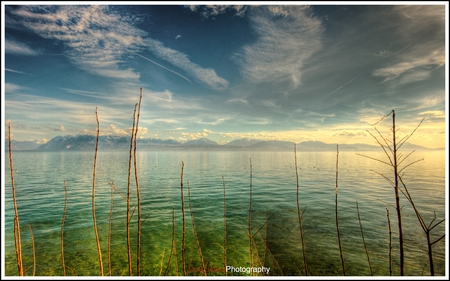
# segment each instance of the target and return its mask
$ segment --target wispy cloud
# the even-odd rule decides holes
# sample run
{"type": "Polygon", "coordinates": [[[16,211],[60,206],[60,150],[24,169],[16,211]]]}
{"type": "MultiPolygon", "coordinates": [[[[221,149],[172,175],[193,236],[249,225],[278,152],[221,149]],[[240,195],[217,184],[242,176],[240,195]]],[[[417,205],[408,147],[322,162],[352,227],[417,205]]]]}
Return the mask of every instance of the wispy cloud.
{"type": "Polygon", "coordinates": [[[380,77],[384,78],[383,83],[399,78],[403,78],[398,81],[399,84],[404,84],[416,81],[420,81],[428,78],[431,71],[445,65],[445,6],[420,6],[412,5],[410,6],[394,6],[393,8],[396,18],[399,23],[397,33],[398,37],[410,43],[395,53],[387,64],[387,66],[373,70],[372,75],[376,77],[380,77]],[[407,74],[410,77],[402,77],[407,74]],[[417,38],[421,38],[420,42],[417,38]]]}
{"type": "Polygon", "coordinates": [[[251,13],[248,14],[251,21],[252,27],[258,35],[257,41],[253,44],[244,46],[234,57],[236,61],[241,67],[241,72],[247,80],[255,83],[281,81],[291,81],[296,88],[301,84],[302,72],[302,67],[311,56],[322,48],[321,35],[324,30],[320,21],[309,14],[309,9],[304,6],[286,6],[278,8],[267,6],[251,9],[251,13]]]}
{"type": "Polygon", "coordinates": [[[183,75],[151,60],[138,53],[143,50],[150,50],[155,56],[168,62],[186,72],[188,76],[192,77],[197,81],[213,89],[223,89],[228,86],[229,82],[218,76],[213,69],[203,67],[190,61],[188,57],[182,53],[167,47],[162,43],[149,37],[148,33],[134,26],[141,21],[138,17],[120,14],[112,7],[92,5],[93,6],[44,6],[24,6],[12,12],[16,15],[23,18],[23,24],[42,37],[61,41],[66,47],[65,54],[78,67],[88,72],[106,77],[137,81],[141,77],[135,70],[127,66],[126,60],[130,52],[155,64],[191,82],[183,75]]]}
{"type": "Polygon", "coordinates": [[[156,61],[151,60],[148,58],[136,53],[132,52],[134,54],[154,64],[160,67],[177,75],[186,80],[190,83],[192,82],[189,79],[182,75],[162,65],[155,62],[156,61]]]}
{"type": "Polygon", "coordinates": [[[247,9],[247,5],[189,5],[185,7],[187,7],[192,11],[194,11],[199,13],[204,17],[206,18],[211,17],[215,18],[214,17],[220,14],[222,14],[228,11],[233,11],[238,16],[244,16],[245,13],[247,9]]]}
{"type": "Polygon", "coordinates": [[[172,49],[164,46],[161,42],[151,39],[147,39],[146,42],[152,52],[158,57],[185,71],[189,76],[194,78],[197,81],[213,89],[222,90],[228,87],[229,83],[228,81],[220,77],[216,74],[215,70],[202,67],[190,61],[186,55],[182,53],[172,49]]]}
{"type": "Polygon", "coordinates": [[[10,83],[5,83],[5,93],[8,94],[20,92],[26,90],[27,88],[16,84],[10,83]]]}
{"type": "Polygon", "coordinates": [[[24,72],[11,69],[5,68],[5,71],[19,74],[28,75],[32,76],[34,75],[24,72]]]}
{"type": "Polygon", "coordinates": [[[6,41],[5,39],[5,52],[8,53],[18,55],[34,56],[39,54],[40,52],[37,51],[33,49],[29,46],[25,44],[15,40],[11,39],[7,39],[6,41]]]}

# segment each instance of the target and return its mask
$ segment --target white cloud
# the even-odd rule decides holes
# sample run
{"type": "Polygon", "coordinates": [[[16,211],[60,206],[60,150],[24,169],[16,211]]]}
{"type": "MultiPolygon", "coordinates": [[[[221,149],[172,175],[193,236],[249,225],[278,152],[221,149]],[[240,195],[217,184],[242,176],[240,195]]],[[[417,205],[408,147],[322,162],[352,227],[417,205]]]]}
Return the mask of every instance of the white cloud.
{"type": "Polygon", "coordinates": [[[206,18],[211,17],[215,18],[214,17],[220,14],[222,14],[228,11],[230,11],[235,12],[237,16],[244,16],[245,13],[247,9],[247,5],[194,5],[190,5],[188,6],[187,6],[191,11],[198,12],[204,17],[206,18]]]}
{"type": "MultiPolygon", "coordinates": [[[[47,8],[32,6],[24,6],[14,11],[14,14],[23,17],[24,24],[39,35],[45,38],[60,40],[66,47],[66,55],[80,68],[91,73],[107,77],[132,80],[139,80],[139,74],[132,69],[124,67],[124,59],[128,57],[131,52],[137,54],[140,50],[149,49],[158,57],[185,71],[189,76],[193,77],[199,82],[213,89],[223,89],[228,86],[229,82],[218,76],[213,69],[204,68],[190,61],[185,54],[164,46],[161,42],[150,38],[148,33],[134,26],[139,20],[132,16],[124,16],[119,14],[111,7],[93,5],[91,6],[52,6],[47,8]]],[[[171,70],[178,75],[183,76],[171,70]]]]}
{"type": "Polygon", "coordinates": [[[400,62],[388,67],[382,68],[377,69],[373,71],[372,75],[377,77],[381,77],[385,78],[382,83],[401,77],[400,76],[404,75],[407,77],[402,77],[403,79],[399,83],[407,83],[415,81],[425,80],[429,77],[432,70],[445,64],[445,55],[443,51],[436,50],[425,55],[420,50],[416,50],[415,51],[413,47],[410,53],[405,54],[402,59],[404,62],[400,62]],[[432,66],[432,69],[429,69],[429,66],[432,66]]]}
{"type": "Polygon", "coordinates": [[[27,88],[24,87],[16,84],[9,83],[5,83],[5,93],[8,94],[15,93],[23,90],[27,88]]]}
{"type": "Polygon", "coordinates": [[[39,52],[34,50],[26,44],[19,42],[15,40],[10,39],[5,41],[5,53],[20,55],[34,56],[39,54],[39,52]]]}
{"type": "Polygon", "coordinates": [[[265,6],[258,8],[252,9],[249,17],[251,21],[252,27],[259,36],[257,40],[254,44],[244,46],[239,53],[235,54],[234,58],[241,67],[241,72],[247,80],[255,83],[281,81],[290,81],[297,88],[301,83],[302,71],[302,67],[311,56],[322,48],[321,35],[324,29],[320,21],[309,15],[307,6],[283,6],[279,7],[265,6]]]}
{"type": "Polygon", "coordinates": [[[146,40],[146,41],[151,51],[157,56],[162,59],[167,61],[173,65],[185,71],[189,76],[194,77],[198,81],[213,89],[219,90],[227,88],[230,83],[224,79],[220,77],[216,74],[215,70],[202,67],[190,61],[186,55],[175,50],[165,47],[161,42],[151,39],[146,40]]]}

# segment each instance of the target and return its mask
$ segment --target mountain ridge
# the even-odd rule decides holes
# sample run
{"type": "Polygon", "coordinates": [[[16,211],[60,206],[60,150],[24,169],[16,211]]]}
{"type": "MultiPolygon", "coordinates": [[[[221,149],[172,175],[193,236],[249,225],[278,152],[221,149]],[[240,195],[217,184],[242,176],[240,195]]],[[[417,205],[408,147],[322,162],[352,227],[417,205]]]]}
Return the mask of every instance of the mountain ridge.
{"type": "MultiPolygon", "coordinates": [[[[138,149],[141,150],[257,150],[280,151],[288,151],[293,150],[295,143],[297,147],[297,151],[335,151],[338,144],[340,151],[369,151],[374,150],[379,151],[380,147],[377,145],[364,144],[360,143],[350,144],[325,143],[320,141],[307,141],[296,143],[291,141],[271,140],[262,140],[245,138],[234,140],[222,145],[207,138],[200,138],[182,143],[178,141],[169,139],[165,140],[153,138],[140,138],[138,141],[138,149]]],[[[86,135],[81,134],[75,135],[56,136],[44,144],[39,144],[35,141],[20,141],[12,140],[12,150],[19,150],[44,151],[82,151],[95,149],[96,137],[93,135],[86,135]]],[[[129,149],[130,144],[130,140],[128,136],[100,136],[99,145],[99,150],[124,150],[129,149]]],[[[405,143],[401,148],[411,150],[439,150],[443,148],[432,149],[408,143],[405,143]]],[[[5,150],[8,150],[8,140],[5,140],[5,150]]]]}

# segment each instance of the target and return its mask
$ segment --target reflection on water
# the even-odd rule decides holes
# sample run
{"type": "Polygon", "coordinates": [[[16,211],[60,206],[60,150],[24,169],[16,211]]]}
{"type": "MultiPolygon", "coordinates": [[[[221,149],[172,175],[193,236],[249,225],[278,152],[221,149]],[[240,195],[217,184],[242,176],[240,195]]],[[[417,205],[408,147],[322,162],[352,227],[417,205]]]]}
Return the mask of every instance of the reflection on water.
{"type": "MultiPolygon", "coordinates": [[[[304,275],[303,262],[297,212],[294,152],[194,152],[142,151],[137,155],[143,217],[147,217],[142,227],[141,275],[153,276],[165,271],[170,256],[172,241],[172,207],[175,207],[176,251],[172,258],[169,274],[174,275],[181,271],[181,212],[180,189],[181,160],[185,163],[184,178],[189,184],[195,220],[204,258],[211,275],[223,275],[223,262],[223,175],[226,188],[228,246],[227,251],[228,265],[250,267],[248,225],[250,170],[250,157],[252,161],[252,221],[254,240],[254,266],[270,266],[272,275],[304,275]]],[[[64,204],[64,180],[66,180],[69,195],[64,237],[65,259],[69,275],[98,275],[98,263],[91,209],[93,152],[15,152],[13,156],[17,199],[21,224],[25,269],[33,265],[31,238],[26,223],[31,222],[35,238],[37,261],[37,275],[61,275],[60,230],[64,204]]],[[[393,231],[393,272],[398,276],[398,244],[393,188],[380,174],[390,177],[392,173],[387,165],[349,152],[339,152],[339,222],[345,260],[349,275],[370,275],[356,210],[357,200],[372,265],[376,276],[389,276],[388,257],[389,238],[386,211],[388,207],[393,231]]],[[[342,275],[336,232],[335,211],[336,152],[297,152],[300,190],[300,206],[303,212],[306,256],[310,273],[319,276],[342,275]]],[[[445,158],[443,152],[415,152],[410,160],[425,158],[406,169],[403,177],[414,200],[426,222],[431,222],[436,211],[437,221],[445,218],[445,158]]],[[[96,212],[105,268],[108,263],[107,247],[110,204],[110,181],[124,195],[127,189],[128,157],[127,152],[99,152],[97,165],[96,212]]],[[[401,196],[406,255],[406,275],[428,275],[426,241],[415,216],[405,198],[401,196]]],[[[126,201],[116,192],[114,199],[111,252],[112,275],[127,275],[126,222],[126,201]]],[[[9,159],[5,158],[5,168],[5,275],[17,275],[12,227],[14,214],[9,173],[9,159]]],[[[186,254],[192,275],[202,274],[197,269],[201,266],[188,209],[186,254]]],[[[436,275],[445,275],[445,239],[433,246],[436,275]]],[[[133,263],[136,257],[136,213],[131,226],[133,263]]],[[[443,224],[432,231],[435,240],[445,232],[443,224]]],[[[362,154],[383,160],[384,153],[368,152],[362,154]]],[[[132,205],[137,204],[134,177],[132,183],[132,205]]],[[[25,275],[33,274],[30,268],[25,275]]],[[[237,276],[246,273],[229,273],[237,276]]]]}

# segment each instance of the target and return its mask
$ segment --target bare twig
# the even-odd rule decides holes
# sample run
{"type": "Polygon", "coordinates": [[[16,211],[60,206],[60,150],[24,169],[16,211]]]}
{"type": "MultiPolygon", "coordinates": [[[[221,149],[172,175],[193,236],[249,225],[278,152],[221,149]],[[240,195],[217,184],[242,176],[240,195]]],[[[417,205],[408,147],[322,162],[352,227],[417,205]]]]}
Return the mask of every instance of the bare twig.
{"type": "Polygon", "coordinates": [[[390,209],[386,208],[387,214],[388,225],[389,231],[389,271],[391,277],[392,275],[392,235],[390,219],[389,214],[389,210],[390,209]]]}
{"type": "Polygon", "coordinates": [[[192,202],[191,203],[190,188],[189,181],[187,181],[188,187],[188,196],[190,212],[191,217],[192,221],[194,234],[197,244],[199,254],[202,266],[202,269],[204,276],[207,276],[204,260],[201,247],[200,242],[198,238],[195,222],[193,211],[192,202]]]}
{"type": "Polygon", "coordinates": [[[335,208],[336,222],[337,234],[339,247],[341,262],[343,273],[345,277],[346,275],[346,271],[345,266],[343,253],[342,248],[340,232],[339,226],[338,215],[338,157],[339,153],[338,146],[337,147],[336,166],[336,185],[334,193],[335,193],[335,208]]]}
{"type": "Polygon", "coordinates": [[[11,124],[9,121],[8,125],[8,129],[9,133],[8,132],[9,147],[10,169],[11,180],[12,190],[13,201],[15,213],[14,222],[14,231],[15,251],[18,268],[19,276],[23,276],[24,273],[22,259],[22,247],[21,238],[20,225],[19,216],[16,198],[16,194],[14,180],[14,172],[12,154],[11,128],[11,124]]]}
{"type": "Polygon", "coordinates": [[[185,251],[186,235],[186,221],[185,216],[184,197],[183,185],[184,169],[184,163],[182,160],[181,180],[181,194],[182,214],[182,224],[183,222],[182,231],[182,256],[183,276],[187,276],[185,251]]]}
{"type": "Polygon", "coordinates": [[[171,249],[167,266],[164,273],[164,276],[167,276],[168,271],[170,267],[172,257],[174,249],[175,249],[175,227],[174,210],[174,206],[172,209],[172,244],[171,249]]]}
{"type": "Polygon", "coordinates": [[[368,262],[371,275],[373,276],[374,274],[372,269],[372,265],[371,265],[369,253],[366,244],[363,229],[361,220],[359,210],[358,203],[356,200],[357,211],[358,217],[361,233],[362,238],[363,242],[364,248],[366,252],[368,262]]]}
{"type": "Polygon", "coordinates": [[[302,222],[302,216],[300,208],[299,195],[299,180],[297,163],[296,144],[294,143],[295,164],[296,176],[297,187],[296,192],[297,209],[298,217],[299,228],[302,246],[302,254],[304,267],[305,273],[307,276],[309,275],[306,258],[306,252],[304,240],[304,232],[302,222]]]}
{"type": "MultiPolygon", "coordinates": [[[[223,245],[224,254],[223,259],[224,257],[224,266],[226,269],[227,265],[227,230],[226,211],[226,188],[223,174],[222,176],[223,187],[224,193],[224,247],[223,245]]],[[[228,276],[227,270],[225,270],[225,275],[228,276]]]]}
{"type": "Polygon", "coordinates": [[[160,267],[159,276],[161,276],[163,264],[165,252],[167,250],[164,248],[161,260],[160,267]]]}
{"type": "Polygon", "coordinates": [[[66,185],[66,181],[64,179],[65,198],[64,208],[61,226],[61,235],[60,239],[61,249],[61,260],[62,264],[63,276],[66,276],[66,270],[64,256],[64,226],[66,214],[68,198],[68,193],[66,185]]]}
{"type": "Polygon", "coordinates": [[[132,264],[131,247],[130,226],[130,222],[131,218],[130,213],[130,202],[131,192],[130,188],[131,182],[131,172],[132,164],[131,166],[132,158],[132,152],[134,136],[135,127],[136,113],[136,108],[138,104],[135,104],[133,116],[133,122],[130,142],[129,159],[128,179],[127,190],[127,221],[126,223],[127,241],[128,266],[129,276],[132,276],[132,264]]]}
{"type": "Polygon", "coordinates": [[[141,247],[141,205],[140,190],[138,178],[137,160],[137,156],[136,152],[137,148],[137,136],[139,125],[140,114],[142,95],[142,88],[140,88],[140,97],[138,105],[138,113],[136,123],[136,127],[134,133],[134,166],[136,186],[137,198],[137,208],[138,212],[137,225],[137,256],[136,260],[137,268],[137,276],[140,276],[140,269],[141,247]]]}
{"type": "MultiPolygon", "coordinates": [[[[252,214],[252,162],[250,157],[250,199],[249,206],[248,225],[248,233],[249,241],[250,261],[250,265],[252,269],[253,267],[253,239],[251,223],[252,216],[251,212],[252,214]]],[[[254,274],[252,270],[252,272],[252,277],[254,274]]]]}
{"type": "Polygon", "coordinates": [[[30,232],[32,242],[33,256],[33,276],[36,276],[36,254],[35,241],[32,229],[31,223],[28,223],[28,225],[30,232]]]}
{"type": "Polygon", "coordinates": [[[95,153],[94,162],[92,190],[92,213],[94,226],[94,230],[96,239],[97,249],[99,262],[100,270],[100,276],[103,276],[103,266],[102,255],[100,245],[96,220],[95,205],[95,191],[96,169],[96,165],[98,153],[98,147],[100,130],[97,107],[95,113],[96,113],[97,127],[97,135],[95,153]]]}
{"type": "MultiPolygon", "coordinates": [[[[112,276],[111,259],[111,243],[112,225],[113,206],[114,204],[114,196],[113,189],[111,189],[110,192],[110,214],[109,219],[108,238],[108,263],[109,275],[112,276]]],[[[113,187],[114,186],[113,183],[111,183],[109,184],[113,187]]]]}

